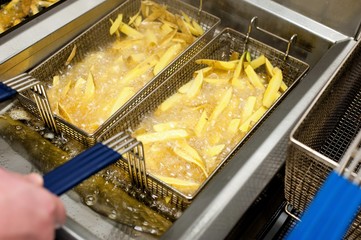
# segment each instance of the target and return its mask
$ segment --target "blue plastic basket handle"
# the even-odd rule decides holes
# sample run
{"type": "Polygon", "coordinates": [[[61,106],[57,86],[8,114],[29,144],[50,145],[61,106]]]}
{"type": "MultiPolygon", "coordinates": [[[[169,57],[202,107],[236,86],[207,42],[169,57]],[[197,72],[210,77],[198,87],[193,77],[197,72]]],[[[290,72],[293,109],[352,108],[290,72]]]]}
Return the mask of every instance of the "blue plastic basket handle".
{"type": "Polygon", "coordinates": [[[16,95],[17,93],[17,91],[9,87],[5,84],[2,82],[0,82],[0,102],[2,102],[10,99],[16,95]]]}
{"type": "Polygon", "coordinates": [[[44,175],[44,187],[53,193],[59,196],[60,195],[71,189],[86,179],[108,166],[114,163],[122,157],[120,153],[107,146],[102,143],[97,143],[97,144],[81,153],[72,159],[67,162],[44,175]]]}
{"type": "Polygon", "coordinates": [[[10,99],[16,95],[19,92],[23,91],[32,87],[38,84],[40,82],[30,75],[26,73],[24,73],[0,83],[0,102],[2,102],[10,99]]]}
{"type": "Polygon", "coordinates": [[[361,188],[336,172],[332,172],[326,180],[301,218],[301,222],[298,223],[287,237],[288,240],[324,239],[331,240],[338,240],[343,238],[357,213],[361,203],[361,188]]]}

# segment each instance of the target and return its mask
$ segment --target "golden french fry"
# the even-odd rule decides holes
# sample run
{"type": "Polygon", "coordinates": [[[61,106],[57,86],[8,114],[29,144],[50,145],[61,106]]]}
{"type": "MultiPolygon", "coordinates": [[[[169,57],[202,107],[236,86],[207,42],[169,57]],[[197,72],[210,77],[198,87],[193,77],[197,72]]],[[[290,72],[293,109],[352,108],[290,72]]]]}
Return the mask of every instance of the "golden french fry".
{"type": "Polygon", "coordinates": [[[249,64],[251,61],[251,56],[250,52],[246,51],[245,54],[246,52],[245,59],[249,64]]]}
{"type": "Polygon", "coordinates": [[[71,86],[71,81],[69,80],[65,85],[63,89],[61,91],[61,98],[65,98],[69,91],[71,86]]]}
{"type": "Polygon", "coordinates": [[[252,115],[254,108],[256,104],[257,98],[254,96],[249,96],[246,101],[245,105],[242,110],[242,117],[243,121],[247,119],[252,115]]]}
{"type": "Polygon", "coordinates": [[[179,15],[175,15],[176,19],[176,22],[181,32],[187,35],[191,35],[191,32],[186,24],[186,23],[179,15]]]}
{"type": "Polygon", "coordinates": [[[74,123],[74,122],[70,115],[65,109],[62,105],[63,104],[58,103],[58,109],[60,116],[64,118],[64,120],[68,121],[70,123],[74,123]]]}
{"type": "Polygon", "coordinates": [[[267,110],[268,109],[263,106],[262,106],[255,112],[243,123],[242,124],[239,129],[242,131],[240,132],[246,132],[248,131],[250,126],[255,123],[264,115],[267,110]]]}
{"type": "Polygon", "coordinates": [[[230,134],[234,135],[237,131],[241,122],[241,119],[237,118],[238,119],[232,119],[230,122],[227,130],[230,134]]]}
{"type": "Polygon", "coordinates": [[[139,142],[140,141],[145,144],[153,142],[157,142],[170,140],[175,139],[182,139],[188,137],[188,133],[186,130],[182,129],[173,129],[171,130],[159,132],[155,132],[147,133],[136,136],[136,138],[139,142]]]}
{"type": "Polygon", "coordinates": [[[174,39],[178,39],[176,41],[182,40],[183,41],[187,43],[188,44],[190,44],[194,42],[195,38],[194,36],[190,34],[191,35],[183,34],[185,33],[176,32],[175,37],[174,35],[174,39]]]}
{"type": "Polygon", "coordinates": [[[126,39],[128,40],[124,40],[120,41],[118,40],[113,44],[112,48],[115,49],[123,51],[127,51],[133,47],[140,44],[144,42],[142,39],[137,40],[131,39],[126,39]]]}
{"type": "Polygon", "coordinates": [[[256,69],[266,63],[265,62],[266,59],[264,55],[260,55],[259,57],[251,61],[250,64],[254,70],[255,69],[256,69]]]}
{"type": "Polygon", "coordinates": [[[271,78],[274,74],[273,73],[273,68],[274,68],[270,61],[266,58],[265,57],[265,62],[266,70],[269,76],[270,74],[271,78]]]}
{"type": "Polygon", "coordinates": [[[201,70],[194,79],[194,80],[189,88],[188,92],[187,93],[188,98],[194,98],[200,92],[203,82],[203,73],[201,70]]]}
{"type": "Polygon", "coordinates": [[[122,80],[124,83],[128,83],[132,80],[140,76],[148,71],[155,66],[158,62],[158,57],[156,54],[149,57],[142,62],[140,63],[126,74],[122,80]]]}
{"type": "Polygon", "coordinates": [[[165,22],[164,24],[164,21],[161,27],[161,30],[166,34],[167,34],[177,29],[172,28],[169,24],[165,22]]]}
{"type": "Polygon", "coordinates": [[[204,82],[206,82],[210,84],[217,85],[221,85],[228,84],[229,82],[229,78],[204,78],[204,82]]]}
{"type": "MultiPolygon", "coordinates": [[[[270,61],[266,58],[266,67],[268,75],[270,75],[272,78],[275,73],[275,69],[272,65],[270,61]]],[[[280,88],[282,92],[285,92],[287,89],[288,88],[284,81],[282,80],[281,86],[280,88]]]]}
{"type": "Polygon", "coordinates": [[[147,21],[151,22],[156,20],[160,17],[164,15],[166,10],[164,6],[160,7],[156,9],[152,8],[153,9],[152,13],[148,15],[145,19],[145,21],[147,21]]]}
{"type": "MultiPolygon", "coordinates": [[[[270,61],[266,58],[265,59],[266,70],[269,76],[273,77],[274,75],[274,68],[270,61]]],[[[280,89],[283,93],[284,92],[286,91],[288,87],[287,86],[284,82],[283,80],[280,87],[280,89]]]]}
{"type": "Polygon", "coordinates": [[[206,177],[208,177],[208,174],[206,170],[204,162],[199,155],[197,151],[188,145],[190,147],[185,149],[182,147],[175,146],[173,150],[176,155],[177,155],[188,162],[194,163],[195,164],[200,167],[206,177]],[[194,155],[198,155],[199,157],[199,158],[194,156],[194,155]]]}
{"type": "Polygon", "coordinates": [[[53,80],[52,87],[55,88],[59,87],[60,83],[60,79],[59,75],[55,75],[54,77],[53,75],[53,80]]]}
{"type": "Polygon", "coordinates": [[[280,88],[281,91],[284,92],[286,91],[288,87],[287,86],[282,80],[282,82],[280,88]]]}
{"type": "Polygon", "coordinates": [[[142,16],[138,15],[140,16],[137,16],[135,20],[133,25],[135,26],[133,27],[137,27],[135,28],[139,27],[142,21],[142,16]]]}
{"type": "Polygon", "coordinates": [[[175,29],[171,31],[167,34],[159,41],[159,45],[165,45],[169,44],[169,43],[175,36],[177,32],[177,30],[175,29]]]}
{"type": "Polygon", "coordinates": [[[192,25],[192,23],[187,23],[189,22],[184,21],[184,23],[189,30],[192,35],[196,36],[200,36],[197,29],[193,27],[195,26],[192,25]]]}
{"type": "Polygon", "coordinates": [[[192,111],[196,111],[200,109],[204,109],[210,106],[207,102],[206,104],[202,104],[191,108],[192,111]]]}
{"type": "Polygon", "coordinates": [[[130,55],[126,60],[128,65],[132,65],[133,64],[137,65],[138,64],[146,59],[146,55],[143,53],[137,53],[130,55]]]}
{"type": "Polygon", "coordinates": [[[184,94],[188,92],[190,88],[194,81],[194,79],[181,86],[178,90],[178,92],[184,94]]]}
{"type": "Polygon", "coordinates": [[[113,35],[120,27],[123,23],[122,21],[123,19],[123,15],[121,14],[119,14],[116,19],[112,24],[109,30],[110,35],[113,35]]]}
{"type": "Polygon", "coordinates": [[[113,114],[115,112],[127,102],[135,93],[133,88],[131,87],[124,87],[121,91],[118,96],[114,102],[113,106],[111,110],[111,114],[113,114]]]}
{"type": "Polygon", "coordinates": [[[203,110],[203,111],[200,118],[197,123],[195,127],[194,126],[194,131],[197,137],[200,137],[201,136],[208,121],[208,117],[206,111],[207,110],[203,110]]]}
{"type": "Polygon", "coordinates": [[[177,178],[167,177],[155,174],[151,174],[158,179],[168,184],[173,185],[180,187],[185,187],[196,188],[194,189],[199,188],[200,184],[195,182],[188,181],[177,178]]]}
{"type": "Polygon", "coordinates": [[[72,50],[65,63],[65,65],[69,65],[72,60],[75,56],[77,48],[77,47],[75,44],[72,50]]]}
{"type": "Polygon", "coordinates": [[[95,87],[93,74],[90,72],[89,71],[88,77],[86,83],[83,99],[84,101],[88,101],[94,97],[95,91],[95,87]]]}
{"type": "Polygon", "coordinates": [[[206,67],[195,71],[193,75],[196,76],[194,75],[198,74],[201,70],[203,74],[203,78],[204,77],[210,74],[213,70],[213,68],[211,67],[206,67]]]}
{"type": "Polygon", "coordinates": [[[239,52],[233,51],[235,52],[232,52],[230,57],[230,61],[237,60],[239,59],[239,52]]]}
{"type": "Polygon", "coordinates": [[[178,30],[178,26],[174,20],[174,22],[172,21],[168,21],[164,19],[159,19],[160,23],[161,21],[162,23],[167,25],[167,27],[171,27],[170,28],[178,30]]]}
{"type": "Polygon", "coordinates": [[[211,145],[215,145],[216,144],[220,141],[221,137],[221,135],[219,134],[212,134],[209,138],[209,142],[211,145]]]}
{"type": "Polygon", "coordinates": [[[242,88],[243,85],[241,83],[239,78],[241,73],[243,69],[244,58],[245,58],[246,53],[245,51],[242,55],[235,68],[233,76],[231,81],[232,85],[238,88],[242,88]]]}
{"type": "Polygon", "coordinates": [[[191,23],[191,19],[185,12],[181,10],[181,14],[186,22],[189,23],[191,23]]]}
{"type": "Polygon", "coordinates": [[[73,88],[71,89],[72,93],[75,97],[80,96],[82,96],[85,88],[86,82],[86,80],[81,77],[79,77],[76,81],[73,88]]]}
{"type": "Polygon", "coordinates": [[[282,72],[280,69],[276,67],[273,72],[274,72],[274,75],[269,82],[264,94],[262,103],[266,108],[270,108],[277,98],[277,95],[279,90],[282,83],[282,72]]]}
{"type": "Polygon", "coordinates": [[[153,31],[149,29],[147,29],[145,33],[145,38],[149,44],[156,44],[154,45],[158,44],[158,40],[154,32],[155,31],[153,31]]]}
{"type": "MultiPolygon", "coordinates": [[[[128,24],[128,25],[132,25],[136,20],[138,17],[139,15],[140,17],[140,9],[136,14],[131,17],[130,18],[128,24]]],[[[119,29],[119,26],[118,27],[119,29]]]]}
{"type": "Polygon", "coordinates": [[[147,2],[149,1],[142,1],[141,4],[141,12],[144,17],[147,17],[149,14],[150,8],[149,10],[150,3],[147,2]]]}
{"type": "Polygon", "coordinates": [[[159,107],[160,110],[164,112],[165,111],[166,111],[171,108],[175,105],[182,99],[182,96],[183,95],[175,93],[177,94],[174,94],[165,100],[159,107]]]}
{"type": "Polygon", "coordinates": [[[208,156],[213,157],[219,155],[223,150],[225,146],[225,144],[221,144],[217,145],[210,147],[206,150],[207,155],[210,155],[208,156]]]}
{"type": "Polygon", "coordinates": [[[196,22],[193,18],[192,23],[192,24],[194,28],[196,31],[195,37],[196,36],[200,36],[204,34],[204,29],[197,23],[199,22],[196,22]]]}
{"type": "Polygon", "coordinates": [[[140,39],[144,37],[142,33],[141,33],[135,29],[131,27],[127,24],[123,23],[124,24],[121,24],[119,28],[121,32],[122,32],[128,36],[135,39],[140,39]]]}
{"type": "Polygon", "coordinates": [[[252,84],[255,87],[264,90],[265,88],[256,72],[254,70],[251,65],[248,65],[245,70],[247,77],[248,75],[249,80],[252,84]]]}
{"type": "Polygon", "coordinates": [[[164,18],[165,20],[170,22],[176,24],[177,20],[176,19],[176,15],[170,12],[171,11],[166,11],[164,15],[164,18]]]}
{"type": "Polygon", "coordinates": [[[213,123],[211,124],[214,124],[214,122],[218,117],[224,110],[228,105],[231,99],[233,91],[233,90],[231,87],[227,89],[224,95],[220,100],[214,109],[210,117],[210,119],[213,123]]]}
{"type": "Polygon", "coordinates": [[[159,132],[165,131],[169,130],[174,129],[178,126],[178,123],[173,121],[169,122],[161,123],[153,125],[153,127],[154,131],[159,132]]]}
{"type": "Polygon", "coordinates": [[[183,140],[179,140],[181,141],[177,141],[177,146],[184,150],[185,152],[193,158],[197,160],[200,164],[204,166],[204,161],[203,161],[201,156],[199,155],[198,151],[191,146],[185,141],[183,140]]]}
{"type": "Polygon", "coordinates": [[[182,48],[181,44],[175,44],[171,46],[166,50],[166,51],[160,58],[160,59],[156,65],[154,67],[153,71],[154,75],[156,75],[168,65],[177,55],[181,52],[182,48]]]}
{"type": "Polygon", "coordinates": [[[211,59],[197,59],[195,62],[198,64],[205,64],[209,66],[215,68],[213,69],[228,70],[234,70],[237,65],[238,61],[239,60],[231,61],[223,61],[211,59]]]}

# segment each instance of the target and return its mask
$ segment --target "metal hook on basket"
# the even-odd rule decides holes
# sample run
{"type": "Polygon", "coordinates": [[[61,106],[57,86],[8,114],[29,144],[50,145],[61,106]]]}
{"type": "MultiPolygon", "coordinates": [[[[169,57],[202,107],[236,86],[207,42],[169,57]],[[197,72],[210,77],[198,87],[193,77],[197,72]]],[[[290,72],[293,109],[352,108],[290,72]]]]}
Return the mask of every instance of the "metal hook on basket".
{"type": "Polygon", "coordinates": [[[288,201],[284,208],[286,213],[295,220],[299,222],[301,221],[301,219],[291,212],[292,206],[288,201]]]}
{"type": "Polygon", "coordinates": [[[58,133],[58,131],[56,123],[50,106],[46,92],[42,84],[38,84],[33,87],[32,86],[33,95],[41,117],[42,119],[49,128],[55,132],[58,133]]]}
{"type": "Polygon", "coordinates": [[[248,29],[245,41],[245,49],[246,51],[246,46],[248,42],[250,35],[252,31],[253,26],[253,24],[255,28],[260,31],[271,36],[280,40],[287,43],[287,48],[285,52],[284,59],[283,59],[284,61],[288,58],[291,46],[297,39],[297,34],[293,34],[290,38],[289,40],[283,38],[277,35],[258,26],[258,17],[256,16],[254,16],[251,20],[248,26],[248,29]]]}
{"type": "Polygon", "coordinates": [[[15,96],[16,94],[31,88],[40,82],[34,78],[30,75],[26,73],[24,73],[17,76],[7,80],[0,82],[0,101],[4,101],[9,99],[15,96]]]}
{"type": "Polygon", "coordinates": [[[198,18],[203,10],[203,0],[200,0],[199,5],[198,14],[198,18]]]}
{"type": "Polygon", "coordinates": [[[143,190],[149,189],[148,188],[146,170],[144,155],[144,149],[142,143],[133,138],[128,135],[124,135],[123,139],[118,136],[120,134],[116,134],[116,135],[103,142],[110,147],[119,152],[121,149],[125,155],[124,157],[128,162],[128,169],[132,182],[138,187],[143,190]]]}
{"type": "MultiPolygon", "coordinates": [[[[131,181],[135,184],[134,185],[143,190],[147,190],[148,186],[145,161],[143,144],[134,138],[130,137],[130,135],[123,133],[118,133],[108,138],[106,137],[109,133],[109,131],[105,131],[97,140],[105,139],[107,140],[102,141],[109,147],[119,152],[122,151],[124,154],[123,159],[127,160],[127,167],[131,181]]],[[[120,166],[121,167],[124,169],[124,167],[120,166]]]]}

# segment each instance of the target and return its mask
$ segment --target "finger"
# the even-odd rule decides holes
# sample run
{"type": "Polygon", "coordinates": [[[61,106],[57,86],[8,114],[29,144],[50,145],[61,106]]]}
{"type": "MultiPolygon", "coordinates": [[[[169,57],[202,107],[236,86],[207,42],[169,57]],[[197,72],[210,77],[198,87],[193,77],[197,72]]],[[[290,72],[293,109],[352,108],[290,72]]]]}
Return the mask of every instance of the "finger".
{"type": "Polygon", "coordinates": [[[1,175],[6,174],[10,174],[9,170],[8,169],[2,168],[0,166],[0,173],[1,175]]]}
{"type": "Polygon", "coordinates": [[[55,200],[56,207],[55,214],[56,214],[55,219],[55,227],[58,228],[59,228],[65,224],[66,220],[66,211],[64,205],[59,197],[54,196],[55,200]]]}
{"type": "Polygon", "coordinates": [[[39,186],[43,186],[44,181],[42,176],[40,174],[36,173],[31,173],[25,176],[25,177],[31,182],[39,186]]]}
{"type": "Polygon", "coordinates": [[[41,186],[43,185],[43,180],[42,176],[36,173],[31,173],[26,175],[16,172],[11,171],[7,169],[1,168],[0,169],[0,176],[7,176],[13,178],[15,178],[19,180],[24,181],[24,180],[31,183],[41,186]]]}

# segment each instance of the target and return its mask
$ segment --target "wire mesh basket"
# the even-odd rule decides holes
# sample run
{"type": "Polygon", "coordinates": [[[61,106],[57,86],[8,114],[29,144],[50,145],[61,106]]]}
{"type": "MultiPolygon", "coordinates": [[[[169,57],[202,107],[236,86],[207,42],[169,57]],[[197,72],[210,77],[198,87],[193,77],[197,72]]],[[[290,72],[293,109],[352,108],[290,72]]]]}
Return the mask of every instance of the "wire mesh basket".
{"type": "MultiPolygon", "coordinates": [[[[136,103],[159,85],[203,47],[208,42],[213,38],[214,32],[216,27],[220,22],[219,18],[185,3],[181,1],[157,0],[153,2],[167,6],[167,10],[173,13],[181,14],[180,11],[182,11],[192,18],[197,20],[200,26],[204,29],[204,33],[200,36],[188,47],[180,54],[164,69],[139,90],[133,96],[128,102],[133,102],[131,104],[121,107],[98,128],[93,133],[89,133],[54,114],[57,130],[71,138],[75,139],[87,145],[93,145],[99,136],[110,127],[130,109],[136,103]]],[[[129,0],[118,7],[87,30],[36,67],[29,72],[29,74],[39,80],[44,86],[51,85],[53,76],[58,75],[65,71],[66,67],[64,64],[75,46],[77,48],[75,57],[72,59],[72,63],[80,62],[88,53],[95,51],[99,51],[99,49],[114,41],[116,37],[109,34],[109,29],[111,25],[110,19],[116,19],[119,14],[123,14],[123,19],[129,19],[139,12],[142,0],[129,0]]],[[[42,116],[42,115],[31,96],[31,92],[24,92],[19,98],[22,104],[36,116],[42,116]]]]}
{"type": "MultiPolygon", "coordinates": [[[[298,212],[301,213],[305,210],[331,171],[337,167],[338,163],[361,128],[361,51],[360,44],[358,44],[333,78],[328,83],[312,104],[291,133],[291,142],[286,162],[285,191],[285,196],[290,205],[298,212]]],[[[358,214],[347,234],[346,239],[359,239],[361,235],[361,215],[358,214]]]]}
{"type": "MultiPolygon", "coordinates": [[[[285,82],[289,87],[279,99],[280,102],[284,97],[302,77],[308,69],[307,64],[291,56],[284,60],[286,54],[280,51],[250,37],[231,29],[226,28],[192,58],[181,68],[151,92],[147,93],[147,97],[141,100],[126,114],[119,119],[118,123],[112,125],[112,128],[101,136],[102,140],[109,138],[117,132],[129,129],[135,130],[146,114],[153,112],[161,103],[177,91],[183,85],[191,80],[195,71],[205,67],[196,63],[195,60],[200,59],[207,58],[226,61],[230,59],[232,52],[238,52],[242,53],[246,49],[250,52],[253,58],[255,58],[263,54],[274,64],[282,67],[285,82]]],[[[186,195],[173,187],[161,181],[149,173],[145,173],[147,177],[146,181],[148,190],[153,194],[161,198],[170,198],[171,203],[181,209],[186,208],[212,177],[232,156],[242,145],[244,141],[270,113],[277,104],[274,104],[266,113],[263,118],[251,129],[246,137],[236,145],[229,155],[223,159],[218,166],[203,183],[195,193],[186,195]]],[[[122,169],[127,169],[125,164],[122,169]]],[[[147,159],[146,153],[144,158],[147,159]]]]}

